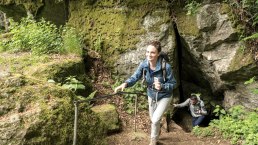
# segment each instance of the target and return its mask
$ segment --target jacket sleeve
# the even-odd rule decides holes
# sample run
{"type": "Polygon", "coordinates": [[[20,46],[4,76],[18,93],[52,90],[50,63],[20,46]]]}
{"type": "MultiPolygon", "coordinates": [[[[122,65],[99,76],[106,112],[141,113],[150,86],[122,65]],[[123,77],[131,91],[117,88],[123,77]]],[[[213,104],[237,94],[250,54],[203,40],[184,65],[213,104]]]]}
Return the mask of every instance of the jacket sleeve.
{"type": "Polygon", "coordinates": [[[189,97],[185,102],[178,104],[177,103],[177,107],[181,108],[184,107],[188,106],[190,102],[190,101],[189,97]]]}
{"type": "Polygon", "coordinates": [[[172,92],[176,85],[176,81],[174,77],[172,69],[170,64],[167,63],[166,66],[167,66],[166,69],[166,81],[163,85],[162,83],[162,90],[166,91],[167,92],[172,92]]]}
{"type": "Polygon", "coordinates": [[[133,86],[136,82],[142,78],[143,68],[143,61],[138,67],[137,69],[132,76],[128,78],[125,82],[126,84],[127,82],[127,87],[129,87],[133,86]]]}

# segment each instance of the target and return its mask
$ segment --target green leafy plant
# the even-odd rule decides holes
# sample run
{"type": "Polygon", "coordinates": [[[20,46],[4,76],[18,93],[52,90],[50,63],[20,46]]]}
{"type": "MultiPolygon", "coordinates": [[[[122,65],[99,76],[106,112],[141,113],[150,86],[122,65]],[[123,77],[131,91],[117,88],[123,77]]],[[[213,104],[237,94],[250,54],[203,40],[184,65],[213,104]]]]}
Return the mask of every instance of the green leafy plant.
{"type": "MultiPolygon", "coordinates": [[[[244,82],[245,85],[251,84],[255,82],[255,78],[257,78],[255,76],[249,79],[249,80],[244,82]]],[[[253,94],[258,94],[258,89],[257,88],[252,90],[251,90],[253,94]]]]}
{"type": "Polygon", "coordinates": [[[90,100],[93,99],[97,92],[97,90],[93,92],[88,96],[87,97],[79,96],[75,96],[75,100],[84,102],[85,103],[85,107],[87,107],[83,109],[88,109],[92,107],[94,105],[90,103],[90,100]]]}
{"type": "Polygon", "coordinates": [[[63,87],[67,89],[69,89],[73,91],[74,92],[75,92],[79,89],[80,89],[84,90],[85,88],[85,87],[82,82],[76,79],[75,76],[68,76],[70,77],[66,77],[65,82],[62,86],[63,87]]]}
{"type": "Polygon", "coordinates": [[[258,33],[256,33],[252,35],[244,38],[243,41],[252,40],[258,39],[258,33]]]}
{"type": "Polygon", "coordinates": [[[197,13],[198,9],[201,5],[201,4],[193,0],[188,0],[186,5],[185,8],[187,11],[187,15],[193,15],[197,13]]]}
{"type": "MultiPolygon", "coordinates": [[[[229,139],[230,139],[232,144],[244,144],[242,145],[256,144],[258,143],[257,132],[258,126],[257,121],[258,123],[258,116],[257,112],[254,112],[245,110],[243,106],[239,105],[238,105],[229,109],[229,110],[226,115],[221,116],[220,119],[215,119],[211,121],[208,128],[213,129],[218,133],[215,134],[221,134],[224,138],[229,139]]],[[[203,130],[200,127],[201,131],[198,132],[200,132],[203,130]]]]}
{"type": "MultiPolygon", "coordinates": [[[[124,94],[123,97],[124,102],[123,107],[128,114],[132,114],[133,113],[135,108],[136,94],[124,94]]],[[[137,108],[138,110],[142,110],[147,109],[148,103],[146,97],[147,96],[139,96],[137,99],[137,108]]],[[[126,88],[125,92],[138,92],[144,94],[142,84],[139,82],[138,82],[132,87],[126,88]]],[[[115,87],[121,84],[121,81],[118,80],[112,87],[114,88],[115,87]]]]}
{"type": "Polygon", "coordinates": [[[195,128],[194,126],[192,132],[197,136],[206,137],[215,135],[214,134],[214,129],[212,128],[205,128],[201,129],[199,126],[195,126],[195,128]]]}
{"type": "Polygon", "coordinates": [[[42,19],[38,22],[32,19],[28,18],[23,18],[20,23],[14,23],[16,22],[11,23],[11,28],[10,32],[13,34],[11,40],[10,40],[4,43],[8,46],[6,48],[7,50],[16,51],[30,51],[35,54],[45,54],[61,52],[62,40],[59,34],[59,31],[57,27],[53,24],[42,19]]]}
{"type": "Polygon", "coordinates": [[[103,41],[101,36],[100,34],[94,43],[94,48],[96,52],[101,52],[103,47],[103,41]]]}
{"type": "Polygon", "coordinates": [[[258,89],[253,89],[252,92],[254,94],[258,94],[258,89]]]}
{"type": "Polygon", "coordinates": [[[257,26],[258,20],[258,1],[256,0],[243,0],[239,1],[233,0],[225,0],[224,2],[228,4],[231,10],[230,12],[232,13],[231,17],[238,29],[241,34],[241,37],[244,42],[245,40],[247,45],[248,43],[248,51],[254,53],[258,51],[256,46],[258,44],[256,40],[258,37],[257,32],[258,24],[257,26]]]}
{"type": "Polygon", "coordinates": [[[15,22],[11,20],[10,23],[10,33],[11,35],[10,39],[5,39],[0,42],[0,50],[3,51],[22,52],[27,51],[37,55],[57,53],[61,54],[65,53],[69,53],[82,54],[82,37],[76,32],[74,28],[66,26],[58,28],[57,26],[43,19],[39,21],[34,20],[31,18],[23,18],[20,23],[15,22]]]}
{"type": "MultiPolygon", "coordinates": [[[[127,113],[132,114],[134,111],[135,104],[136,94],[127,94],[123,96],[123,98],[125,101],[126,102],[125,107],[127,113]]],[[[145,96],[139,96],[137,99],[137,109],[139,110],[146,109],[147,107],[147,100],[145,96]]],[[[143,92],[143,88],[141,83],[139,82],[137,82],[134,86],[126,89],[129,92],[143,92]]]]}
{"type": "Polygon", "coordinates": [[[213,113],[216,115],[214,116],[221,117],[223,116],[226,115],[226,112],[221,106],[217,105],[216,104],[214,111],[213,109],[213,113]]]}
{"type": "Polygon", "coordinates": [[[251,84],[256,81],[255,80],[256,77],[255,76],[249,79],[249,80],[244,82],[245,85],[251,84]]]}
{"type": "MultiPolygon", "coordinates": [[[[62,84],[60,83],[56,83],[53,79],[49,79],[48,82],[49,83],[56,84],[61,86],[66,89],[68,89],[72,91],[76,94],[76,91],[81,89],[82,91],[83,89],[84,91],[85,87],[82,83],[81,81],[77,80],[75,76],[68,76],[70,77],[66,77],[65,81],[66,82],[62,84]]],[[[90,104],[90,100],[94,98],[94,97],[97,92],[97,90],[96,90],[86,97],[84,96],[76,95],[74,96],[74,100],[79,101],[83,101],[85,105],[86,108],[84,109],[88,109],[92,107],[92,104],[90,104]]]]}
{"type": "Polygon", "coordinates": [[[201,93],[191,93],[191,95],[196,95],[198,97],[202,96],[201,95],[201,93]]]}
{"type": "Polygon", "coordinates": [[[75,28],[66,26],[62,28],[62,33],[63,45],[63,49],[65,52],[66,53],[72,53],[82,55],[82,36],[81,36],[76,32],[75,28]]]}

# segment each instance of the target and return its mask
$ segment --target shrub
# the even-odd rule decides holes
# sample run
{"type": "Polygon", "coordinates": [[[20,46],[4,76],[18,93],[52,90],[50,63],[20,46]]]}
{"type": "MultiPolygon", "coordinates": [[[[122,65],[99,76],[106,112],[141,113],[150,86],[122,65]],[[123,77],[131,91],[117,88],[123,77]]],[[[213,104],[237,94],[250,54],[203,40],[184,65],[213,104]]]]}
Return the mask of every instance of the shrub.
{"type": "Polygon", "coordinates": [[[16,52],[23,51],[30,51],[35,54],[43,54],[56,53],[61,52],[60,47],[62,44],[62,40],[59,34],[58,28],[53,24],[42,19],[38,22],[29,18],[23,18],[20,23],[14,23],[16,22],[11,23],[11,30],[10,30],[13,35],[10,41],[5,42],[6,48],[4,49],[16,52]]]}
{"type": "Polygon", "coordinates": [[[243,106],[237,105],[239,106],[235,106],[230,109],[229,110],[226,115],[222,116],[219,120],[212,120],[209,127],[213,128],[217,128],[220,131],[224,138],[226,138],[231,139],[231,143],[233,144],[237,144],[241,142],[243,142],[243,144],[258,144],[258,140],[257,138],[258,134],[257,129],[258,131],[258,123],[257,125],[258,120],[258,116],[257,112],[247,112],[244,108],[243,106]]]}
{"type": "Polygon", "coordinates": [[[66,26],[64,28],[63,26],[62,33],[63,45],[63,49],[65,52],[66,53],[72,53],[82,55],[82,37],[76,32],[75,28],[66,26]]]}
{"type": "Polygon", "coordinates": [[[31,52],[36,55],[47,54],[58,53],[60,54],[65,53],[69,53],[82,54],[82,43],[80,35],[77,34],[74,28],[68,27],[67,26],[58,28],[57,26],[49,22],[42,19],[38,22],[30,18],[23,18],[20,23],[15,22],[11,21],[10,32],[12,35],[10,39],[7,39],[0,42],[0,51],[25,52],[23,51],[31,52]]]}
{"type": "Polygon", "coordinates": [[[185,8],[187,11],[187,15],[193,15],[197,13],[198,9],[199,8],[201,4],[193,0],[188,0],[186,5],[185,8]]]}

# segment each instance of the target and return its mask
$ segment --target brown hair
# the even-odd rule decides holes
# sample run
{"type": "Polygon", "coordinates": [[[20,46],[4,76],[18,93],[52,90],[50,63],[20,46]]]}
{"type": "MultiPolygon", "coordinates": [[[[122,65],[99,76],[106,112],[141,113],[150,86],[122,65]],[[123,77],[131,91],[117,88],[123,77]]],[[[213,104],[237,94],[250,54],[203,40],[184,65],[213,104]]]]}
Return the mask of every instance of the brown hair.
{"type": "Polygon", "coordinates": [[[197,95],[193,94],[191,94],[190,99],[193,100],[197,100],[197,95]]]}
{"type": "Polygon", "coordinates": [[[150,41],[149,44],[150,45],[154,46],[158,51],[159,52],[161,52],[161,45],[160,41],[154,40],[152,41],[150,41]]]}

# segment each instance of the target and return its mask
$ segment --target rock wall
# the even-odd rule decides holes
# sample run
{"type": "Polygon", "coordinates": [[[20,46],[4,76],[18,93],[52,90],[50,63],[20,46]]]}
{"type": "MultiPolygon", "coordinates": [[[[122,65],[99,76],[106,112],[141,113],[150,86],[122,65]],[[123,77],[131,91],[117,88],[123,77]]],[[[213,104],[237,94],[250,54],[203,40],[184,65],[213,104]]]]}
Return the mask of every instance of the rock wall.
{"type": "Polygon", "coordinates": [[[66,22],[68,18],[68,0],[59,1],[47,0],[7,0],[9,1],[4,0],[0,0],[0,11],[6,13],[7,17],[10,18],[14,19],[16,21],[20,21],[21,18],[29,16],[36,18],[34,19],[39,19],[43,18],[59,26],[60,25],[64,25],[66,22]]]}
{"type": "MultiPolygon", "coordinates": [[[[238,94],[244,88],[239,86],[254,76],[258,76],[258,69],[250,52],[244,51],[245,43],[239,40],[239,30],[233,24],[229,7],[225,4],[221,3],[216,3],[214,4],[206,4],[200,7],[198,12],[196,15],[188,16],[183,13],[185,12],[179,12],[177,16],[178,16],[177,24],[181,39],[182,46],[182,59],[181,57],[183,77],[179,78],[185,81],[184,86],[189,86],[188,83],[192,83],[198,86],[200,89],[189,89],[184,87],[186,92],[203,92],[203,97],[208,97],[208,100],[214,100],[221,99],[222,102],[225,95],[227,96],[223,106],[233,106],[226,102],[235,102],[234,97],[229,101],[231,94],[238,94]],[[203,88],[207,91],[202,91],[203,88]]],[[[257,104],[250,100],[246,100],[243,94],[239,96],[241,96],[245,103],[239,103],[246,107],[251,106],[258,107],[257,104]]]]}
{"type": "MultiPolygon", "coordinates": [[[[70,15],[68,24],[69,24],[79,29],[78,30],[84,34],[86,43],[88,48],[94,50],[102,55],[103,59],[111,66],[115,64],[120,66],[115,67],[122,72],[118,74],[130,74],[134,68],[144,57],[144,48],[149,39],[158,39],[162,40],[165,50],[173,50],[175,47],[175,38],[171,26],[168,5],[167,1],[146,1],[142,0],[140,1],[121,2],[119,1],[97,1],[96,3],[92,4],[86,1],[76,2],[70,1],[70,15]],[[123,71],[129,68],[129,71],[123,71]],[[123,54],[122,58],[120,54],[123,54]]],[[[170,53],[173,57],[173,52],[170,53]]]]}
{"type": "MultiPolygon", "coordinates": [[[[250,53],[243,51],[246,43],[239,41],[239,31],[233,23],[229,6],[222,3],[202,3],[196,15],[187,15],[186,11],[182,7],[170,4],[166,1],[160,1],[158,5],[155,1],[133,1],[129,2],[113,1],[98,1],[94,2],[88,1],[71,1],[70,6],[70,15],[68,24],[78,29],[84,36],[87,49],[93,50],[99,54],[108,66],[113,66],[115,75],[126,78],[135,70],[138,65],[145,57],[146,42],[153,39],[161,40],[164,51],[168,52],[171,59],[171,63],[177,79],[182,88],[182,90],[177,97],[181,96],[183,101],[192,93],[201,93],[204,100],[206,100],[207,105],[223,102],[226,91],[238,91],[236,85],[242,83],[252,77],[258,75],[256,66],[250,53]],[[176,29],[180,38],[176,38],[176,29]],[[176,24],[176,28],[173,26],[173,20],[176,24]],[[172,14],[176,19],[171,18],[172,14]]],[[[179,101],[178,97],[175,101],[179,101]]]]}

